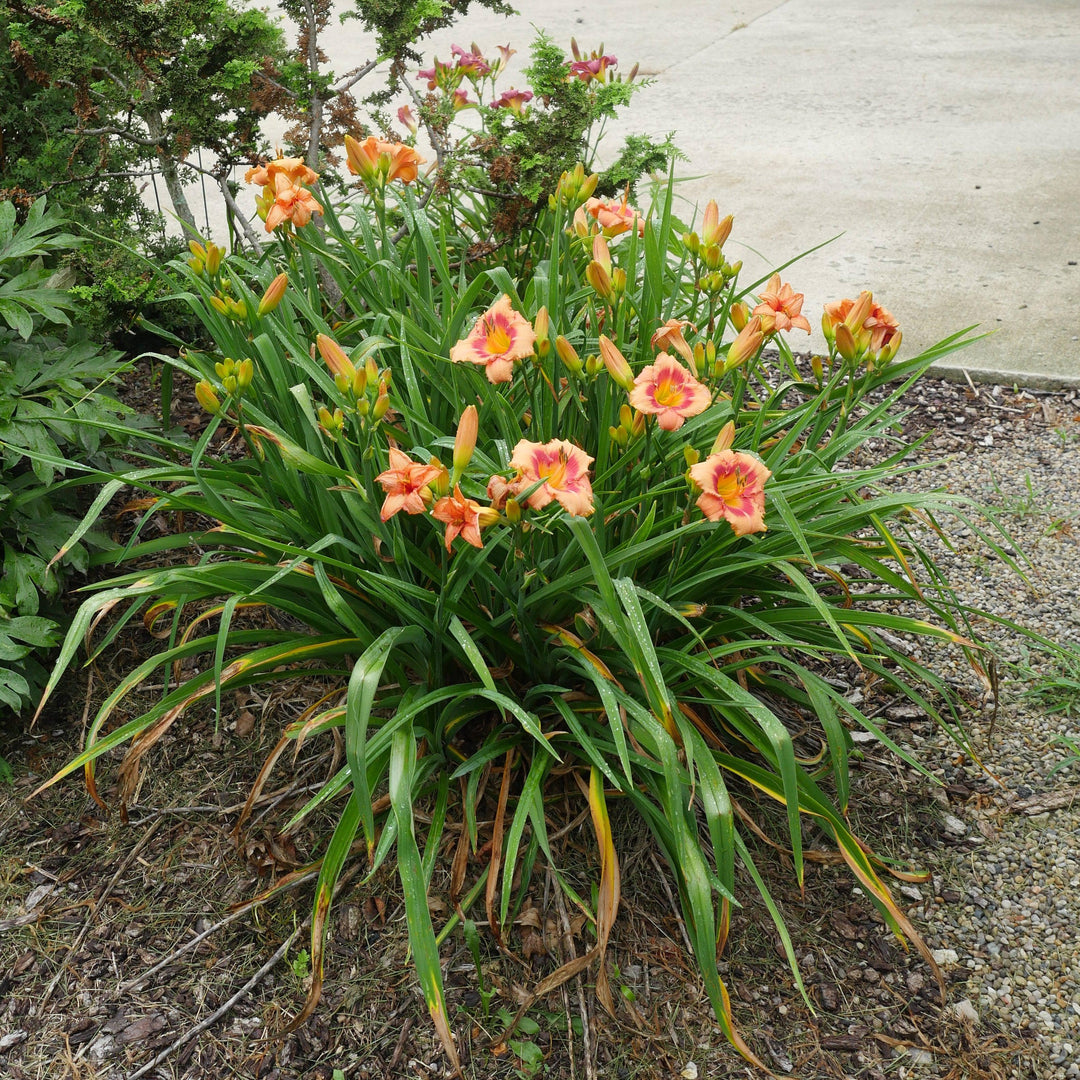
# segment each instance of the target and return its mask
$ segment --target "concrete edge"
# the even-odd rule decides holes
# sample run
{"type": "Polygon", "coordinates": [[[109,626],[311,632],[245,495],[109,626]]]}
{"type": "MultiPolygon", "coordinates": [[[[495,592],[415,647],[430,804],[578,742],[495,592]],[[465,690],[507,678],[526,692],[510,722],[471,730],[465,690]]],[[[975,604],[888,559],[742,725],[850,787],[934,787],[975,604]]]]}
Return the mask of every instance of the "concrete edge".
{"type": "Polygon", "coordinates": [[[940,364],[934,363],[928,370],[927,374],[951,381],[965,383],[969,381],[985,385],[1014,386],[1047,391],[1064,391],[1080,389],[1080,376],[1072,376],[1056,374],[1039,374],[1007,369],[1000,369],[969,367],[957,364],[940,364]]]}

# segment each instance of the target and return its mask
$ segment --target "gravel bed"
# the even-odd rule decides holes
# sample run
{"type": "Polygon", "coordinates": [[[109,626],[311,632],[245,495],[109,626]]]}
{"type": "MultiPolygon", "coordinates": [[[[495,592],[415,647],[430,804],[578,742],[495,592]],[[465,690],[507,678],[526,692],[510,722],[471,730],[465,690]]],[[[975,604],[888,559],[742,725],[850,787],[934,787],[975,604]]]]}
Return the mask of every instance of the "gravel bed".
{"type": "MultiPolygon", "coordinates": [[[[934,870],[933,885],[902,889],[951,981],[951,997],[961,1015],[1026,1035],[1044,1049],[1046,1080],[1080,1078],[1080,764],[1057,739],[1062,734],[1080,743],[1080,688],[1070,715],[1054,714],[1022,693],[1057,670],[1054,661],[1014,631],[982,618],[973,624],[996,654],[1000,679],[998,708],[958,650],[921,649],[923,658],[977,701],[963,721],[981,765],[938,728],[914,725],[899,733],[944,783],[934,796],[940,803],[941,847],[917,855],[934,870]]],[[[923,380],[905,399],[913,411],[905,431],[928,436],[915,458],[939,463],[901,481],[908,489],[944,488],[996,507],[1023,560],[1026,581],[962,522],[944,522],[951,548],[929,529],[920,534],[922,543],[965,602],[1063,643],[1080,642],[1080,398],[1075,392],[1051,393],[923,380]]],[[[1080,651],[1071,677],[1080,681],[1080,651]]]]}

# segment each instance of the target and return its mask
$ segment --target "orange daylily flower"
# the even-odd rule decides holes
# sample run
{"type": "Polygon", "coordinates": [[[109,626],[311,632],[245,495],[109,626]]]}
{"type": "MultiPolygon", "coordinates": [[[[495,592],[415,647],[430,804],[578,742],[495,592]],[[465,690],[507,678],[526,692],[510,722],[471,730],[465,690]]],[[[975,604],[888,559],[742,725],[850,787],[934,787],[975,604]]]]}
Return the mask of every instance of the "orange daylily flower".
{"type": "Polygon", "coordinates": [[[645,223],[644,218],[638,210],[628,203],[628,190],[620,200],[605,200],[594,197],[589,198],[574,216],[576,224],[579,214],[584,222],[587,215],[595,219],[605,237],[612,238],[628,231],[632,228],[636,228],[640,237],[644,234],[645,223]]]}
{"type": "Polygon", "coordinates": [[[762,332],[767,335],[780,331],[786,331],[796,328],[802,329],[809,333],[811,329],[809,322],[801,313],[804,297],[803,293],[795,293],[789,283],[781,283],[780,274],[776,273],[771,276],[760,296],[760,302],[753,310],[752,314],[761,317],[762,332]]]}
{"type": "Polygon", "coordinates": [[[695,361],[692,349],[685,339],[683,331],[686,326],[692,330],[697,329],[687,320],[669,319],[652,335],[651,344],[653,349],[665,352],[672,347],[693,368],[695,361]]]}
{"type": "Polygon", "coordinates": [[[894,317],[885,309],[874,303],[872,293],[864,289],[857,300],[845,299],[825,304],[822,325],[823,334],[830,343],[836,341],[843,346],[842,353],[850,353],[848,359],[871,358],[877,362],[888,362],[896,353],[903,338],[894,317]],[[838,338],[837,331],[844,327],[838,338]]]}
{"type": "Polygon", "coordinates": [[[390,447],[389,452],[390,467],[375,478],[387,494],[380,512],[380,519],[385,522],[402,510],[409,514],[423,514],[431,497],[429,486],[440,473],[439,467],[431,464],[425,465],[412,460],[408,455],[395,447],[390,447]]]}
{"type": "Polygon", "coordinates": [[[516,493],[524,492],[538,482],[543,481],[527,498],[526,502],[531,509],[540,510],[555,499],[569,514],[576,516],[588,516],[593,513],[593,494],[588,473],[593,458],[582,449],[566,440],[553,440],[543,444],[521,439],[516,445],[509,465],[518,470],[518,477],[511,486],[516,493]]]}
{"type": "Polygon", "coordinates": [[[666,353],[661,353],[652,364],[644,368],[637,376],[629,396],[629,404],[643,413],[657,415],[660,428],[671,432],[680,428],[687,417],[697,415],[709,407],[711,400],[710,391],[673,357],[666,353]]]}
{"type": "Polygon", "coordinates": [[[484,364],[488,380],[493,384],[511,381],[514,362],[532,355],[536,338],[535,332],[529,321],[512,308],[510,297],[504,294],[476,323],[467,337],[457,342],[450,351],[450,360],[455,363],[464,362],[484,364]]]}
{"type": "Polygon", "coordinates": [[[432,516],[446,524],[445,541],[446,550],[450,553],[453,540],[460,535],[468,543],[477,548],[482,548],[483,544],[480,533],[483,522],[484,510],[477,502],[464,496],[459,486],[455,485],[452,495],[439,499],[432,511],[432,516]]]}
{"type": "Polygon", "coordinates": [[[370,187],[382,188],[387,183],[398,180],[407,185],[417,179],[419,165],[425,161],[413,148],[401,143],[385,141],[371,135],[361,142],[346,134],[345,142],[349,172],[359,176],[370,187]]]}
{"type": "Polygon", "coordinates": [[[726,449],[709,455],[706,460],[692,466],[689,471],[691,479],[703,492],[695,502],[709,520],[715,522],[722,518],[726,519],[738,537],[767,529],[764,520],[765,497],[764,486],[772,473],[756,458],[746,453],[726,449]]]}
{"type": "Polygon", "coordinates": [[[301,158],[280,157],[274,160],[249,169],[245,174],[245,183],[254,183],[262,187],[274,187],[277,176],[284,176],[290,185],[315,184],[320,176],[306,165],[301,158]]]}

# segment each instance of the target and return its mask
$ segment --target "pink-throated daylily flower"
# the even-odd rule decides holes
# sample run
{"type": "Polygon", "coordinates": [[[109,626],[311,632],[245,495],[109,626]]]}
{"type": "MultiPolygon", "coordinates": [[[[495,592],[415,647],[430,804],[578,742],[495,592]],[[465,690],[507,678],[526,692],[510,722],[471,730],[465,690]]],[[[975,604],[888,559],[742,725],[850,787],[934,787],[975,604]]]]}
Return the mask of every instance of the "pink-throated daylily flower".
{"type": "Polygon", "coordinates": [[[673,431],[681,427],[686,418],[699,414],[709,407],[711,400],[710,391],[673,357],[666,353],[661,353],[652,364],[644,368],[637,376],[628,403],[642,413],[656,415],[659,426],[664,430],[673,431]]]}
{"type": "Polygon", "coordinates": [[[491,103],[491,108],[509,108],[517,115],[522,115],[524,105],[534,97],[532,91],[524,91],[511,88],[503,93],[491,103]]]}
{"type": "Polygon", "coordinates": [[[389,447],[389,468],[375,478],[386,494],[380,513],[381,520],[385,522],[402,510],[409,514],[425,513],[427,503],[431,500],[430,485],[441,472],[437,466],[416,462],[396,447],[389,447]]]}
{"type": "Polygon", "coordinates": [[[690,467],[691,480],[703,491],[695,502],[709,520],[715,522],[722,518],[726,519],[738,537],[767,529],[764,520],[765,499],[764,484],[772,474],[757,458],[745,453],[724,449],[707,457],[704,461],[690,467]]]}
{"type": "Polygon", "coordinates": [[[535,332],[529,321],[513,309],[509,295],[504,294],[476,323],[467,337],[459,341],[450,350],[450,360],[455,363],[468,362],[485,365],[487,378],[492,383],[509,382],[512,377],[514,361],[533,355],[535,332]]]}
{"type": "Polygon", "coordinates": [[[453,540],[459,535],[468,543],[477,548],[483,548],[483,543],[480,533],[481,528],[498,520],[498,514],[490,508],[481,507],[475,500],[469,499],[463,495],[459,486],[455,485],[453,494],[439,499],[432,510],[432,515],[438,520],[446,524],[445,543],[447,551],[451,551],[453,540]]]}
{"type": "Polygon", "coordinates": [[[570,65],[570,76],[581,80],[587,83],[593,80],[604,82],[608,68],[616,67],[618,62],[616,56],[603,54],[603,45],[588,56],[584,56],[575,39],[571,38],[571,48],[574,60],[570,65]]]}
{"type": "Polygon", "coordinates": [[[787,331],[795,328],[802,329],[809,333],[811,329],[809,322],[801,313],[804,297],[803,293],[795,293],[789,283],[781,283],[780,275],[776,273],[771,276],[760,296],[760,302],[753,310],[752,314],[760,317],[763,334],[769,335],[778,331],[787,331]]]}
{"type": "Polygon", "coordinates": [[[477,45],[473,43],[470,51],[466,51],[461,47],[455,44],[451,44],[451,54],[456,57],[456,67],[463,75],[473,81],[491,73],[491,67],[483,56],[479,54],[477,45]]]}
{"type": "Polygon", "coordinates": [[[523,493],[539,482],[543,481],[525,500],[532,510],[540,510],[555,499],[570,515],[587,516],[593,513],[593,496],[589,475],[589,466],[593,460],[584,450],[568,441],[556,439],[543,444],[521,439],[515,447],[509,465],[519,473],[511,486],[517,494],[523,493]]]}

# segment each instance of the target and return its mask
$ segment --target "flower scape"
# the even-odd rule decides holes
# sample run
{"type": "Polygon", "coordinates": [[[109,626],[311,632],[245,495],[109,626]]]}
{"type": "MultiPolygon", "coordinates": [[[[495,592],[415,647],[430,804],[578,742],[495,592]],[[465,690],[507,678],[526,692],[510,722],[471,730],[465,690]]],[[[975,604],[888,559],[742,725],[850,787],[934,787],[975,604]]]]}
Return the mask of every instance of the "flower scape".
{"type": "MultiPolygon", "coordinates": [[[[608,989],[605,950],[620,905],[619,820],[639,817],[671,875],[705,990],[727,1039],[749,1062],[765,1065],[737,1028],[717,956],[737,946],[737,863],[752,868],[747,823],[781,849],[799,885],[804,877],[803,823],[812,821],[893,932],[937,966],[890,890],[885,865],[848,825],[850,733],[880,730],[821,673],[832,660],[849,661],[951,726],[947,689],[897,649],[897,635],[936,638],[978,655],[947,589],[916,584],[920,556],[904,532],[908,515],[943,512],[941,495],[904,493],[886,484],[902,455],[883,465],[858,463],[867,439],[894,440],[894,405],[902,389],[961,338],[909,360],[897,360],[901,330],[869,292],[823,306],[828,355],[797,363],[785,335],[810,330],[801,293],[777,274],[748,285],[723,250],[734,224],[709,201],[697,225],[678,221],[662,188],[647,207],[595,195],[598,180],[579,164],[547,195],[526,258],[461,259],[452,219],[430,219],[418,196],[422,162],[411,146],[370,137],[347,140],[348,170],[360,180],[342,197],[311,190],[319,178],[298,159],[280,158],[248,172],[273,247],[260,262],[202,247],[176,267],[212,348],[185,350],[176,365],[196,380],[209,425],[189,463],[151,459],[130,479],[189,524],[175,547],[206,553],[186,565],[128,572],[93,587],[62,650],[58,674],[106,612],[172,613],[174,639],[108,698],[90,724],[85,750],[50,783],[125,744],[118,797],[129,800],[148,752],[198,701],[225,703],[239,687],[282,685],[316,671],[329,690],[286,724],[260,785],[282,752],[332,736],[344,748],[340,767],[284,827],[288,834],[334,807],[335,827],[321,839],[311,933],[312,988],[294,1024],[318,1007],[331,899],[349,858],[366,859],[367,873],[396,860],[419,981],[448,1060],[458,1067],[438,946],[458,918],[437,926],[432,911],[482,911],[489,935],[506,950],[536,867],[543,865],[593,929],[597,998],[614,1014],[624,1007],[608,989]],[[555,812],[561,805],[587,809],[596,851],[594,890],[574,883],[560,863],[555,812]],[[134,685],[175,668],[180,675],[152,707],[110,731],[109,721],[134,685]],[[447,823],[459,823],[458,853],[442,907],[428,906],[447,823]],[[215,458],[206,449],[218,428],[231,429],[235,453],[215,458]],[[921,606],[918,618],[887,607],[892,597],[921,606]],[[232,624],[238,605],[266,616],[232,624]]],[[[499,64],[455,45],[451,61],[422,73],[434,93],[484,85],[499,64]]],[[[565,77],[586,87],[611,78],[617,61],[602,51],[577,57],[565,77]]],[[[545,107],[521,93],[494,102],[502,111],[545,107]]]]}

